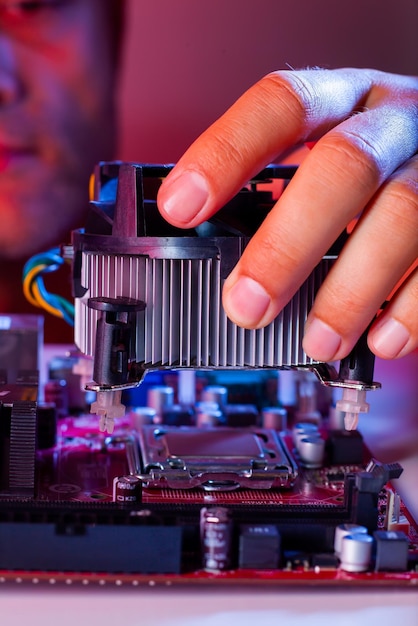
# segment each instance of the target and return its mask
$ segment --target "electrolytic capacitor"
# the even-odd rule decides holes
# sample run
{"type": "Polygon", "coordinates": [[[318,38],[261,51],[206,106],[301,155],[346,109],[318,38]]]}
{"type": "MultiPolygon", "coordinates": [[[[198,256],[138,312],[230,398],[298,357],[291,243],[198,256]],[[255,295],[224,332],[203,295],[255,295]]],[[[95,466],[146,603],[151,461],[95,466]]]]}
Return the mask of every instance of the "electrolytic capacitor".
{"type": "Polygon", "coordinates": [[[224,416],[217,403],[211,402],[207,402],[201,402],[196,405],[196,414],[195,419],[197,427],[213,427],[218,426],[224,422],[224,416]]]}
{"type": "Polygon", "coordinates": [[[123,504],[127,505],[134,504],[141,502],[142,496],[142,482],[137,476],[129,475],[125,475],[127,476],[115,477],[113,481],[113,501],[119,504],[123,504]]]}
{"type": "Polygon", "coordinates": [[[202,392],[201,397],[202,402],[212,402],[216,403],[221,410],[224,408],[227,403],[228,399],[228,391],[226,387],[218,385],[210,385],[205,388],[202,392]]]}
{"type": "Polygon", "coordinates": [[[334,543],[334,550],[336,555],[340,558],[341,550],[341,546],[343,538],[348,535],[363,534],[367,534],[367,527],[360,525],[351,523],[347,523],[338,525],[335,530],[334,543]]]}
{"type": "Polygon", "coordinates": [[[147,406],[154,409],[156,413],[156,417],[161,423],[163,416],[164,412],[167,410],[171,410],[174,404],[174,390],[172,387],[160,385],[160,386],[149,387],[147,394],[147,406]]]}
{"type": "Polygon", "coordinates": [[[132,428],[136,430],[140,430],[144,425],[154,424],[156,413],[155,409],[148,407],[136,407],[131,410],[129,415],[132,428]]]}
{"type": "Polygon", "coordinates": [[[262,411],[262,427],[266,429],[272,429],[278,431],[282,431],[286,430],[287,424],[287,409],[280,407],[265,407],[262,411]]]}
{"type": "Polygon", "coordinates": [[[322,466],[324,460],[325,444],[325,440],[318,435],[311,436],[306,436],[299,440],[298,450],[302,464],[308,468],[318,468],[322,466]]]}
{"type": "Polygon", "coordinates": [[[318,427],[314,424],[308,422],[308,423],[301,422],[296,424],[293,428],[293,440],[296,448],[298,451],[300,440],[306,437],[320,436],[318,427]]]}
{"type": "Polygon", "coordinates": [[[200,523],[203,558],[203,568],[207,571],[215,572],[224,571],[231,567],[232,535],[232,523],[229,510],[224,507],[201,508],[200,523]]]}
{"type": "Polygon", "coordinates": [[[342,538],[341,545],[341,553],[340,557],[341,565],[341,569],[350,572],[360,572],[367,571],[370,567],[373,543],[373,539],[370,535],[357,533],[359,534],[346,535],[342,538]]]}

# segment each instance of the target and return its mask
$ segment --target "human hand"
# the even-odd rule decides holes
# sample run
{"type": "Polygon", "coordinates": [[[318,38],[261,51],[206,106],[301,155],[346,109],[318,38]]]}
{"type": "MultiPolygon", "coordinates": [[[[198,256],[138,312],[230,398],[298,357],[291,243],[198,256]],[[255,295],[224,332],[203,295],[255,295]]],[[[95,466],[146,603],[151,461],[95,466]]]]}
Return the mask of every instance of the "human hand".
{"type": "Polygon", "coordinates": [[[356,216],[362,214],[342,252],[320,289],[307,320],[303,346],[308,355],[319,361],[336,360],[346,356],[392,291],[391,303],[381,312],[369,331],[369,347],[381,358],[394,358],[406,355],[418,346],[418,268],[416,263],[418,234],[418,79],[370,70],[328,70],[280,71],[266,76],[250,89],[216,122],[195,141],[161,185],[158,197],[159,212],[171,223],[179,227],[193,227],[206,220],[228,201],[252,177],[266,165],[291,148],[307,141],[316,143],[248,246],[224,285],[223,305],[231,320],[246,328],[260,328],[270,323],[292,296],[339,235],[356,216]],[[408,278],[399,282],[409,270],[408,278]]]}

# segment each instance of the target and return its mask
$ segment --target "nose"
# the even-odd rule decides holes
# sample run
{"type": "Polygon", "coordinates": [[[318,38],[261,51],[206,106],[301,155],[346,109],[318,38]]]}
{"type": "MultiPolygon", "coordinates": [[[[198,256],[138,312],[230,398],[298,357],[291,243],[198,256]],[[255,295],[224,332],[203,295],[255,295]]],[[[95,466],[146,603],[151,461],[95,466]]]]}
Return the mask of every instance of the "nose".
{"type": "Polygon", "coordinates": [[[16,46],[18,45],[5,33],[0,31],[0,106],[4,106],[12,103],[19,98],[21,91],[21,83],[19,77],[19,64],[16,46]]]}

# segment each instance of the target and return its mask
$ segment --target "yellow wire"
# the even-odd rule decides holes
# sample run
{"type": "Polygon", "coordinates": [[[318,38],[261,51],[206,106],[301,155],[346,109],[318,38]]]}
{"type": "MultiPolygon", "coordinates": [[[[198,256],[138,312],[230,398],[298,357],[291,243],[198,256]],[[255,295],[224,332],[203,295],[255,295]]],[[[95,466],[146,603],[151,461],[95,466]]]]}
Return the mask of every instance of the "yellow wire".
{"type": "Polygon", "coordinates": [[[39,300],[40,304],[36,305],[44,309],[48,312],[60,318],[63,318],[63,314],[60,310],[53,307],[43,299],[39,291],[38,285],[35,282],[32,287],[33,293],[34,291],[35,297],[39,300]]]}
{"type": "Polygon", "coordinates": [[[31,291],[31,282],[34,276],[44,269],[48,267],[45,263],[40,265],[36,266],[29,271],[24,278],[23,287],[24,294],[26,298],[29,302],[35,306],[39,307],[41,306],[36,300],[33,295],[31,291]]]}
{"type": "Polygon", "coordinates": [[[49,266],[45,264],[37,265],[29,271],[25,277],[23,284],[23,288],[24,294],[28,301],[36,307],[44,309],[53,315],[58,317],[63,318],[63,314],[60,310],[53,307],[45,301],[40,293],[39,288],[36,282],[32,282],[33,277],[49,266]]]}

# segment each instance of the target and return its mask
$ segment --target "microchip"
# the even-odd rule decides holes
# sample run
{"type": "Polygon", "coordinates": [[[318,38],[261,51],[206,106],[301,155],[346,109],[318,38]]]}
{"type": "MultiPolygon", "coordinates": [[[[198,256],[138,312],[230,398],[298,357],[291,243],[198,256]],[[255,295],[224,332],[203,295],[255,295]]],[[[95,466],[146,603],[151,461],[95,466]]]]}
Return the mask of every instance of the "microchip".
{"type": "Polygon", "coordinates": [[[333,471],[327,473],[327,478],[329,482],[343,482],[345,477],[345,475],[343,471],[333,471]]]}
{"type": "Polygon", "coordinates": [[[243,569],[276,569],[279,567],[281,558],[281,541],[280,534],[277,527],[271,524],[246,524],[241,525],[239,543],[239,567],[243,569]]]}

